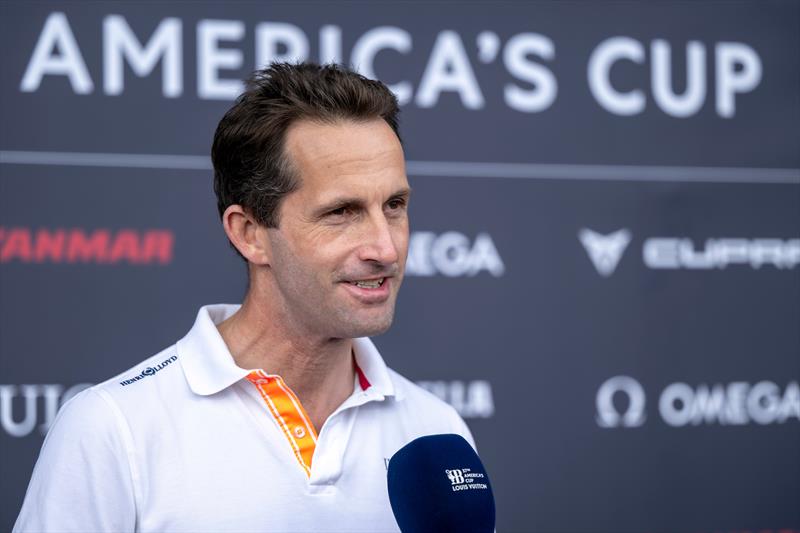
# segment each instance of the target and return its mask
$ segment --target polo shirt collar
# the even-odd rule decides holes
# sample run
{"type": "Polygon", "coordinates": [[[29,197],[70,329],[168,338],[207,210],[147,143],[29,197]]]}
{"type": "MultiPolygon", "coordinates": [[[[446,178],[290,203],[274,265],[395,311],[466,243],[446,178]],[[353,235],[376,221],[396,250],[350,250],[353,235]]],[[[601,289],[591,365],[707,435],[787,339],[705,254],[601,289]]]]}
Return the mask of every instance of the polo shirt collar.
{"type": "Polygon", "coordinates": [[[364,375],[369,385],[365,390],[366,393],[383,397],[390,396],[394,396],[397,400],[401,399],[399,392],[396,388],[386,365],[376,347],[369,338],[364,337],[353,339],[353,349],[355,356],[356,363],[364,375]]]}
{"type": "Polygon", "coordinates": [[[205,396],[217,393],[247,376],[250,372],[237,366],[216,326],[239,310],[240,305],[218,304],[204,306],[200,308],[193,326],[186,336],[177,342],[178,357],[191,390],[196,394],[205,396]]]}
{"type": "MultiPolygon", "coordinates": [[[[234,314],[241,306],[228,304],[206,305],[200,308],[193,326],[186,336],[178,341],[176,346],[180,362],[190,388],[196,394],[206,396],[222,391],[247,376],[251,372],[237,366],[216,326],[234,314]]],[[[369,385],[364,391],[376,400],[389,396],[400,397],[387,367],[377,349],[369,338],[357,338],[352,340],[356,363],[361,370],[369,385]]]]}

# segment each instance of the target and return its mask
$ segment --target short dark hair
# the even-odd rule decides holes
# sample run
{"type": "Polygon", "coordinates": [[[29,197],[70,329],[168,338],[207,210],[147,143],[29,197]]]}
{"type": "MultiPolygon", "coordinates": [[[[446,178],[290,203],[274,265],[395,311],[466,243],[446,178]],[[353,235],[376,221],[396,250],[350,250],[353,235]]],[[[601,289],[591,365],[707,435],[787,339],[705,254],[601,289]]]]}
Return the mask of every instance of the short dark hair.
{"type": "Polygon", "coordinates": [[[284,149],[286,131],[297,120],[309,120],[327,123],[349,120],[360,122],[379,118],[385,120],[399,138],[398,125],[399,106],[396,97],[383,83],[369,79],[345,67],[333,64],[323,65],[304,62],[295,64],[276,63],[255,72],[246,83],[245,90],[221,120],[216,130],[211,152],[214,174],[214,185],[220,217],[230,205],[239,204],[260,223],[268,227],[279,227],[278,211],[282,198],[299,186],[298,178],[284,149]]]}

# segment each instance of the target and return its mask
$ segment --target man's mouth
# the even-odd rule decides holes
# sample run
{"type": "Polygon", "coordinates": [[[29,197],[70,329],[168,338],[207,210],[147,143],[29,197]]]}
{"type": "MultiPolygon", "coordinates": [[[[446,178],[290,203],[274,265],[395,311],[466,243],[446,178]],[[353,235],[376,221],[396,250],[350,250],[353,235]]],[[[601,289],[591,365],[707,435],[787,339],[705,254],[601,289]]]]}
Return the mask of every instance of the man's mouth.
{"type": "Polygon", "coordinates": [[[362,280],[350,281],[351,284],[361,288],[368,289],[376,289],[382,286],[386,279],[385,277],[383,278],[372,279],[366,280],[362,280]]]}

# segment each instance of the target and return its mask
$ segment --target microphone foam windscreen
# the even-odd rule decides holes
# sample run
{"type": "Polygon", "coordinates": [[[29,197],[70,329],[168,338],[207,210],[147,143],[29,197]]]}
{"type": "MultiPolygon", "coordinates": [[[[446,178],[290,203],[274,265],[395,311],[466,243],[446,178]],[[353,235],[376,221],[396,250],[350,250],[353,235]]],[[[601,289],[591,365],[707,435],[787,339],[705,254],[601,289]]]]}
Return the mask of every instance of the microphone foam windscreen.
{"type": "Polygon", "coordinates": [[[495,526],[495,507],[491,485],[484,467],[475,451],[463,437],[453,434],[443,434],[417,438],[402,448],[391,457],[388,467],[388,491],[393,512],[402,533],[440,533],[457,532],[492,533],[495,526]]]}

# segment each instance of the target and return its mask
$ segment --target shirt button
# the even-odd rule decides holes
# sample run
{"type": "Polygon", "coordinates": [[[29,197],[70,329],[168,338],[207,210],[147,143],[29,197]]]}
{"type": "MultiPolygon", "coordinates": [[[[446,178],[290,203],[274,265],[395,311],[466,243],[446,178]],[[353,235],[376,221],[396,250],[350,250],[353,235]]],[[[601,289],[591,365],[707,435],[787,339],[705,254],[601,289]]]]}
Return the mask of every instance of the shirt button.
{"type": "Polygon", "coordinates": [[[294,434],[298,439],[302,439],[306,434],[306,429],[301,426],[296,426],[294,429],[294,434]]]}

